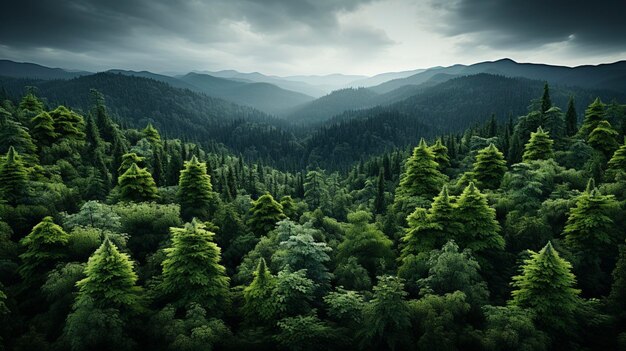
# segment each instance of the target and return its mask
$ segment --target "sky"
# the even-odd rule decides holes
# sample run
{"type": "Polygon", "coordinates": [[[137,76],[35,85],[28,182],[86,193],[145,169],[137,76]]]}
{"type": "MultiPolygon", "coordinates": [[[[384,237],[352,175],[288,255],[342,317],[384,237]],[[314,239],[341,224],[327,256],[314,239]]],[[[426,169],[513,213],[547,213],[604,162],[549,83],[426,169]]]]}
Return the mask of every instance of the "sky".
{"type": "Polygon", "coordinates": [[[367,75],[456,64],[468,64],[507,57],[518,61],[572,66],[613,62],[626,59],[626,1],[621,0],[322,0],[8,0],[0,2],[0,58],[64,68],[97,71],[115,68],[170,73],[183,73],[195,70],[217,71],[227,69],[276,75],[319,75],[335,73],[367,75]]]}

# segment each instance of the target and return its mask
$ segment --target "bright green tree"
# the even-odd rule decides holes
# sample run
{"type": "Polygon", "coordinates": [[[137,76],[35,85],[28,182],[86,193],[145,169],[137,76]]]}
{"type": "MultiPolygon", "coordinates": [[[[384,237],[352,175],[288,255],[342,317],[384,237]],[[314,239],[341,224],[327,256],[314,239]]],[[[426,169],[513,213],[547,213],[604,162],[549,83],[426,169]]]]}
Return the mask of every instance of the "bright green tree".
{"type": "Polygon", "coordinates": [[[443,172],[447,168],[450,166],[450,159],[448,153],[448,149],[442,142],[441,138],[438,138],[435,143],[431,146],[429,148],[432,152],[434,156],[434,161],[437,162],[439,171],[443,172]]]}
{"type": "Polygon", "coordinates": [[[479,151],[476,157],[476,160],[473,166],[473,174],[478,183],[478,186],[482,189],[495,189],[499,188],[502,179],[507,169],[506,165],[506,161],[503,154],[497,149],[493,143],[486,148],[479,151]]]}
{"type": "Polygon", "coordinates": [[[461,234],[454,238],[461,248],[469,248],[482,265],[481,258],[488,252],[494,250],[502,250],[504,247],[504,240],[500,234],[500,227],[496,219],[496,214],[494,209],[488,205],[486,197],[471,182],[464,190],[458,200],[455,215],[458,222],[460,222],[463,229],[461,234]]]}
{"type": "Polygon", "coordinates": [[[119,166],[117,171],[119,175],[123,174],[131,167],[133,163],[137,164],[138,166],[142,166],[145,160],[145,158],[136,154],[137,153],[131,152],[130,153],[126,153],[122,155],[120,166],[119,166]]]}
{"type": "Polygon", "coordinates": [[[214,234],[206,229],[202,223],[195,219],[190,223],[185,224],[183,228],[171,228],[172,240],[172,246],[165,249],[166,257],[162,264],[163,270],[161,288],[165,298],[176,307],[184,307],[191,303],[198,303],[210,313],[216,315],[223,311],[228,300],[229,280],[225,273],[225,269],[220,263],[220,249],[213,241],[214,234]]]}
{"type": "Polygon", "coordinates": [[[48,112],[44,111],[32,118],[31,123],[33,127],[31,129],[31,134],[36,141],[37,141],[38,145],[49,145],[53,143],[58,137],[58,135],[55,131],[54,126],[54,122],[52,118],[48,112]]]}
{"type": "Polygon", "coordinates": [[[1,107],[0,108],[0,152],[7,152],[10,147],[14,147],[20,153],[27,157],[34,155],[36,151],[36,147],[32,140],[31,136],[28,131],[20,122],[16,121],[10,113],[1,107]]]}
{"type": "Polygon", "coordinates": [[[161,146],[161,138],[159,133],[157,129],[153,127],[153,126],[150,122],[142,131],[142,135],[153,145],[161,146]]]}
{"type": "Polygon", "coordinates": [[[521,274],[513,277],[513,285],[515,289],[512,293],[511,305],[532,310],[536,317],[536,321],[542,328],[552,331],[563,331],[572,328],[572,317],[578,305],[580,290],[574,288],[577,279],[571,271],[572,265],[561,257],[549,241],[546,246],[537,253],[530,251],[530,258],[526,259],[521,269],[521,274]]]}
{"type": "Polygon", "coordinates": [[[150,173],[144,168],[139,168],[136,163],[133,163],[127,171],[118,178],[118,187],[119,185],[121,199],[124,201],[138,202],[154,200],[158,198],[158,191],[155,183],[150,173]]]}
{"type": "Polygon", "coordinates": [[[283,212],[287,218],[294,220],[295,220],[299,219],[296,217],[297,213],[296,203],[290,195],[286,195],[282,197],[281,196],[280,203],[283,208],[283,212]]]}
{"type": "Polygon", "coordinates": [[[185,220],[189,221],[194,217],[205,220],[209,219],[216,206],[216,199],[215,195],[212,191],[211,178],[207,173],[206,164],[199,162],[195,154],[191,160],[185,163],[185,169],[181,171],[179,183],[178,196],[181,207],[181,217],[185,220]]]}
{"type": "Polygon", "coordinates": [[[412,156],[408,160],[406,164],[406,168],[397,190],[397,196],[402,197],[422,196],[430,199],[436,195],[440,190],[446,179],[446,178],[438,169],[439,166],[435,160],[435,155],[428,147],[424,139],[421,139],[418,147],[414,148],[412,156]]]}
{"type": "Polygon", "coordinates": [[[248,224],[253,233],[259,237],[265,235],[275,228],[276,223],[286,218],[283,212],[282,205],[274,200],[271,194],[268,193],[263,195],[253,202],[250,211],[250,217],[248,221],[248,224]]]}
{"type": "Polygon", "coordinates": [[[596,98],[593,103],[591,103],[585,111],[584,119],[580,129],[579,133],[582,137],[586,139],[589,135],[598,125],[601,121],[605,119],[606,112],[605,111],[605,104],[602,103],[599,98],[596,98]]]}
{"type": "Polygon", "coordinates": [[[608,171],[615,175],[621,173],[626,173],[626,141],[621,145],[614,153],[608,163],[608,171]]]}
{"type": "Polygon", "coordinates": [[[60,106],[49,113],[54,122],[55,131],[60,139],[81,139],[85,137],[84,131],[85,123],[83,117],[75,112],[70,110],[64,106],[60,106]]]}
{"type": "Polygon", "coordinates": [[[274,318],[276,317],[277,309],[273,294],[276,286],[276,279],[271,273],[267,267],[264,259],[260,258],[257,268],[255,272],[253,281],[244,289],[243,294],[244,299],[243,312],[249,322],[262,324],[275,322],[274,318]]]}
{"type": "Polygon", "coordinates": [[[530,140],[525,146],[523,157],[523,161],[526,162],[534,160],[544,160],[549,159],[554,157],[554,154],[552,146],[554,141],[549,137],[548,133],[543,131],[543,130],[540,126],[536,132],[531,133],[530,140]]]}
{"type": "Polygon", "coordinates": [[[7,153],[5,162],[0,167],[0,203],[2,199],[10,205],[14,206],[25,202],[28,197],[29,189],[28,174],[18,154],[13,147],[10,147],[7,153]]]}
{"type": "Polygon", "coordinates": [[[618,149],[619,145],[617,139],[619,133],[613,129],[610,123],[605,120],[603,120],[598,123],[596,128],[590,133],[587,140],[588,144],[596,150],[603,154],[607,159],[618,149]]]}
{"type": "Polygon", "coordinates": [[[20,255],[22,263],[19,269],[21,275],[26,281],[31,281],[37,276],[42,277],[58,263],[67,257],[67,246],[70,236],[58,225],[54,223],[52,217],[45,217],[40,223],[33,227],[32,231],[19,242],[25,248],[25,252],[20,255]]]}

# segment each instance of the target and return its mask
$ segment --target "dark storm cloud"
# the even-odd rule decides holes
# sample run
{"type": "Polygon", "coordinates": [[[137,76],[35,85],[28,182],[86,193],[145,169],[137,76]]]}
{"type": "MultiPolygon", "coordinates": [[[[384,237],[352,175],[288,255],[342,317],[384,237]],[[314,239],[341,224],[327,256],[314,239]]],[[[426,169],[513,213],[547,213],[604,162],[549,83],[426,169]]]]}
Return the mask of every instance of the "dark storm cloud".
{"type": "Polygon", "coordinates": [[[438,28],[448,35],[470,34],[471,43],[498,49],[526,49],[552,43],[567,42],[570,47],[576,50],[593,50],[609,52],[621,52],[626,50],[626,1],[622,0],[586,1],[578,0],[432,0],[432,6],[440,10],[442,17],[438,19],[438,28]]]}
{"type": "MultiPolygon", "coordinates": [[[[196,43],[230,42],[235,34],[226,24],[234,22],[246,22],[251,31],[270,35],[279,34],[300,27],[308,29],[310,36],[329,37],[331,42],[338,27],[336,13],[343,11],[351,11],[372,0],[352,0],[348,1],[316,0],[297,1],[289,0],[224,0],[202,1],[180,0],[73,0],[48,1],[44,0],[8,0],[0,4],[0,44],[13,47],[47,47],[75,51],[100,48],[102,44],[110,44],[113,48],[123,44],[131,47],[143,40],[157,40],[160,35],[172,35],[196,43]]],[[[380,43],[381,33],[367,29],[361,35],[370,35],[380,43]]]]}

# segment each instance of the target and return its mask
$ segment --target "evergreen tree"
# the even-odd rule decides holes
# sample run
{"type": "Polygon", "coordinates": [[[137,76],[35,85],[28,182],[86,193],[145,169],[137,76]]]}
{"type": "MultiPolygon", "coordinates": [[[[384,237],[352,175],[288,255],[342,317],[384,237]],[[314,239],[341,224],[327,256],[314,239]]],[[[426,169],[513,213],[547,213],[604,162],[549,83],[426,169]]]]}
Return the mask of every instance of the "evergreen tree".
{"type": "Polygon", "coordinates": [[[95,161],[95,155],[98,150],[102,150],[104,146],[102,139],[101,139],[99,131],[95,122],[93,118],[87,118],[87,123],[85,129],[85,138],[88,144],[87,149],[87,156],[89,160],[95,161]]]}
{"type": "Polygon", "coordinates": [[[618,149],[619,145],[616,139],[618,136],[618,132],[614,130],[609,122],[605,120],[603,120],[598,123],[596,128],[590,133],[587,141],[589,145],[602,154],[608,159],[614,152],[618,149]]]}
{"type": "Polygon", "coordinates": [[[161,144],[161,138],[159,132],[153,127],[151,123],[149,123],[142,131],[142,133],[143,137],[147,139],[150,143],[151,145],[156,146],[160,146],[161,144]]]}
{"type": "Polygon", "coordinates": [[[544,132],[540,126],[536,132],[531,133],[530,140],[525,146],[523,157],[523,161],[526,162],[534,160],[546,160],[554,157],[554,154],[552,146],[553,142],[549,137],[548,133],[544,132]]]}
{"type": "Polygon", "coordinates": [[[49,113],[54,122],[55,131],[60,139],[82,139],[85,135],[83,131],[84,129],[84,121],[83,117],[76,113],[61,105],[49,113]]]}
{"type": "Polygon", "coordinates": [[[384,170],[382,167],[379,171],[377,182],[377,189],[376,196],[374,202],[374,214],[380,214],[384,213],[385,209],[385,185],[384,170]]]}
{"type": "Polygon", "coordinates": [[[493,250],[502,250],[504,247],[504,240],[499,233],[500,227],[496,219],[496,215],[495,210],[488,205],[486,197],[471,182],[464,190],[457,202],[457,207],[455,213],[457,221],[460,222],[463,229],[461,234],[454,238],[461,248],[469,248],[482,265],[481,259],[487,253],[493,250]]]}
{"type": "Polygon", "coordinates": [[[118,168],[118,174],[122,175],[123,174],[129,169],[130,169],[133,163],[137,164],[139,166],[143,166],[145,159],[144,157],[140,156],[133,152],[129,153],[126,153],[122,155],[120,166],[118,168]]]}
{"type": "Polygon", "coordinates": [[[546,82],[544,85],[544,90],[543,95],[541,99],[541,111],[542,113],[546,113],[552,106],[552,104],[550,96],[548,83],[546,82]]]}
{"type": "Polygon", "coordinates": [[[476,161],[473,167],[473,174],[478,183],[479,187],[483,189],[495,189],[499,188],[502,179],[507,169],[504,155],[497,149],[493,143],[486,148],[479,151],[476,157],[476,161]]]}
{"type": "Polygon", "coordinates": [[[277,313],[276,304],[273,299],[273,295],[276,284],[276,279],[267,268],[265,260],[261,257],[255,272],[253,281],[244,289],[243,294],[244,299],[243,312],[246,317],[250,322],[262,324],[263,323],[273,322],[277,313]]]}
{"type": "Polygon", "coordinates": [[[24,203],[28,197],[29,191],[28,174],[19,156],[13,147],[11,146],[7,153],[5,162],[0,167],[0,203],[2,199],[10,205],[15,206],[24,203]]]}
{"type": "Polygon", "coordinates": [[[138,167],[136,163],[133,163],[127,171],[119,177],[118,184],[120,191],[120,196],[123,201],[140,202],[154,200],[158,198],[158,191],[155,183],[150,173],[146,169],[138,167]]]}
{"type": "Polygon", "coordinates": [[[178,196],[181,209],[181,216],[184,220],[188,221],[195,217],[204,220],[209,219],[216,207],[215,203],[216,199],[212,189],[211,180],[206,171],[206,164],[199,162],[195,154],[191,160],[185,163],[185,169],[181,171],[180,176],[178,192],[178,196]]]}
{"type": "Polygon", "coordinates": [[[32,137],[36,140],[39,146],[47,146],[52,144],[58,137],[58,135],[55,131],[54,126],[54,122],[52,118],[49,113],[44,111],[32,118],[31,123],[32,127],[31,132],[32,137]]]}
{"type": "Polygon", "coordinates": [[[578,118],[577,113],[575,107],[574,100],[573,96],[570,96],[567,111],[565,116],[566,132],[566,136],[574,136],[578,131],[578,118]]]}
{"type": "Polygon", "coordinates": [[[225,269],[220,263],[221,250],[213,241],[214,234],[206,229],[205,225],[195,219],[188,223],[182,228],[171,228],[172,242],[171,247],[165,249],[166,257],[162,264],[163,270],[161,289],[167,301],[180,308],[185,307],[191,303],[197,303],[214,316],[224,311],[225,305],[228,301],[229,279],[225,273],[225,269]]]}
{"type": "Polygon", "coordinates": [[[35,226],[29,234],[19,242],[25,248],[25,252],[20,255],[22,262],[19,271],[22,277],[27,281],[32,282],[36,276],[43,277],[49,271],[59,262],[66,258],[67,254],[67,246],[70,236],[61,227],[54,223],[52,217],[47,216],[35,226]]]}
{"type": "Polygon", "coordinates": [[[435,160],[434,153],[428,148],[424,139],[421,139],[419,146],[414,148],[412,156],[408,160],[406,164],[406,169],[397,190],[397,197],[406,196],[404,197],[420,196],[431,198],[439,192],[446,178],[438,169],[439,166],[435,160]]]}
{"type": "Polygon", "coordinates": [[[598,125],[601,121],[605,119],[605,105],[601,102],[599,98],[596,98],[593,103],[591,103],[585,111],[584,119],[581,127],[579,133],[582,137],[586,139],[589,135],[598,125]]]}
{"type": "Polygon", "coordinates": [[[34,160],[36,159],[32,157],[36,152],[36,148],[27,129],[20,123],[14,120],[9,112],[0,107],[0,152],[4,153],[8,151],[10,147],[14,147],[19,152],[26,158],[34,160]]]}
{"type": "Polygon", "coordinates": [[[253,233],[259,237],[266,235],[275,228],[277,222],[286,218],[283,212],[282,206],[277,202],[274,199],[271,194],[268,193],[258,198],[255,202],[254,200],[250,209],[250,217],[248,221],[248,224],[253,233]]]}
{"type": "Polygon", "coordinates": [[[434,155],[434,161],[437,162],[439,171],[442,172],[450,166],[450,158],[448,154],[448,148],[442,143],[441,138],[438,138],[435,143],[431,146],[429,148],[434,155]]]}
{"type": "Polygon", "coordinates": [[[326,204],[329,196],[328,191],[325,184],[323,175],[321,171],[316,170],[307,172],[306,176],[306,180],[304,184],[304,198],[311,210],[317,209],[324,204],[326,204]]]}
{"type": "Polygon", "coordinates": [[[284,196],[280,199],[280,203],[283,209],[283,213],[284,213],[286,217],[294,221],[298,219],[297,217],[296,219],[297,214],[297,210],[295,202],[291,196],[287,195],[285,196],[284,196]]]}
{"type": "Polygon", "coordinates": [[[616,174],[619,173],[626,173],[626,139],[624,143],[616,150],[611,158],[608,163],[608,170],[616,174]]]}
{"type": "Polygon", "coordinates": [[[537,323],[545,330],[557,332],[572,329],[572,318],[579,302],[579,290],[574,288],[577,280],[571,270],[572,264],[561,258],[550,242],[545,246],[539,253],[530,251],[531,257],[525,260],[520,275],[514,276],[512,285],[517,289],[512,292],[511,305],[530,309],[534,312],[537,323]]]}

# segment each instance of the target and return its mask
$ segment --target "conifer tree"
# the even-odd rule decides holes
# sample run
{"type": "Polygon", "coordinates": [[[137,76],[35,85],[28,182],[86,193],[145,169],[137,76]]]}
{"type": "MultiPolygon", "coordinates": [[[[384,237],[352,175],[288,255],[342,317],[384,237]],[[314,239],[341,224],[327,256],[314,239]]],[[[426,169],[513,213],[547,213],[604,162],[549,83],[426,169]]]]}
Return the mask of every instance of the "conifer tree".
{"type": "Polygon", "coordinates": [[[254,273],[254,279],[243,291],[244,302],[243,311],[247,319],[252,322],[264,323],[273,322],[277,312],[276,305],[273,299],[273,295],[276,284],[276,279],[267,268],[264,258],[260,258],[256,271],[254,273]]]}
{"type": "Polygon", "coordinates": [[[133,152],[129,153],[126,153],[122,155],[120,166],[118,168],[118,174],[121,175],[125,173],[132,165],[134,163],[138,165],[136,166],[143,166],[143,162],[146,161],[144,157],[140,156],[133,152]]]}
{"type": "Polygon", "coordinates": [[[55,131],[60,139],[81,139],[85,136],[84,131],[84,121],[83,117],[76,113],[61,105],[49,113],[54,122],[55,131]]]}
{"type": "Polygon", "coordinates": [[[499,188],[502,179],[507,169],[504,155],[497,149],[493,143],[486,148],[479,151],[476,158],[476,161],[473,166],[473,174],[478,183],[478,186],[483,189],[495,189],[499,188]]]}
{"type": "Polygon", "coordinates": [[[47,272],[54,268],[55,264],[63,260],[67,255],[66,248],[70,236],[58,225],[54,223],[52,217],[47,216],[35,226],[29,234],[19,242],[25,248],[25,252],[20,255],[22,262],[19,271],[22,277],[27,281],[31,281],[37,276],[44,277],[47,272]]]}
{"type": "Polygon", "coordinates": [[[540,126],[536,132],[531,133],[530,140],[525,146],[523,157],[523,161],[526,162],[534,160],[546,160],[554,157],[553,147],[552,149],[553,140],[549,137],[548,133],[544,132],[540,126]]]}
{"type": "Polygon", "coordinates": [[[406,164],[406,169],[398,187],[397,194],[400,196],[412,197],[410,196],[422,196],[427,198],[431,198],[439,192],[446,178],[438,169],[439,166],[435,160],[434,154],[428,147],[424,139],[421,140],[418,147],[414,148],[412,156],[408,160],[406,164]]]}
{"type": "Polygon", "coordinates": [[[31,136],[23,125],[14,119],[10,113],[1,107],[0,108],[0,152],[4,153],[8,151],[9,147],[13,147],[27,159],[34,160],[33,156],[36,152],[36,147],[32,140],[31,136]]]}
{"type": "Polygon", "coordinates": [[[439,171],[442,172],[450,166],[450,158],[448,154],[448,149],[442,142],[441,138],[438,138],[435,143],[428,148],[434,153],[434,161],[437,162],[439,171]]]}
{"type": "Polygon", "coordinates": [[[89,117],[86,124],[85,131],[85,139],[88,143],[87,150],[87,156],[90,161],[95,161],[95,155],[97,151],[95,150],[102,150],[104,146],[102,139],[101,139],[99,131],[95,122],[93,118],[89,117]]]}
{"type": "Polygon", "coordinates": [[[574,136],[578,131],[578,118],[574,103],[574,99],[573,96],[570,96],[567,111],[565,115],[566,136],[574,136]]]}
{"type": "Polygon", "coordinates": [[[43,112],[44,112],[44,105],[41,100],[37,98],[32,90],[24,96],[20,102],[18,112],[20,119],[20,123],[27,124],[31,118],[43,112]]]}
{"type": "Polygon", "coordinates": [[[32,137],[36,140],[38,145],[42,146],[46,146],[50,145],[57,139],[58,135],[54,129],[54,122],[52,118],[48,112],[44,111],[32,118],[31,123],[32,127],[31,132],[32,137]]]}
{"type": "Polygon", "coordinates": [[[552,106],[552,104],[549,92],[549,87],[547,81],[544,85],[544,90],[543,95],[541,99],[541,111],[542,113],[546,113],[552,106]]]}
{"type": "Polygon", "coordinates": [[[277,222],[286,218],[283,212],[282,205],[274,200],[271,194],[267,193],[253,202],[250,211],[250,217],[248,221],[248,224],[253,233],[259,237],[265,235],[275,228],[277,222]]]}
{"type": "Polygon", "coordinates": [[[140,202],[154,200],[158,198],[158,191],[155,183],[150,173],[146,169],[138,167],[136,163],[133,163],[127,171],[119,177],[118,184],[120,191],[120,196],[123,201],[140,202]]]}
{"type": "Polygon", "coordinates": [[[160,146],[161,144],[161,138],[159,133],[157,129],[153,127],[153,126],[150,122],[142,131],[142,135],[154,146],[160,146]]]}
{"type": "Polygon", "coordinates": [[[377,189],[376,196],[374,202],[374,214],[380,214],[384,213],[385,207],[385,185],[384,170],[382,167],[379,171],[377,182],[377,189]]]}
{"type": "Polygon", "coordinates": [[[212,215],[210,211],[215,210],[215,197],[212,191],[211,179],[206,170],[206,164],[199,162],[195,154],[191,160],[185,163],[185,169],[181,171],[180,175],[178,195],[179,201],[181,208],[181,216],[184,220],[188,221],[195,217],[206,221],[212,215]]]}
{"type": "Polygon", "coordinates": [[[291,196],[289,195],[285,195],[287,196],[283,196],[280,200],[280,203],[283,209],[283,212],[287,218],[288,218],[294,221],[298,219],[293,217],[297,215],[296,211],[297,211],[295,202],[291,196]]]}
{"type": "Polygon", "coordinates": [[[19,156],[13,147],[11,146],[7,153],[5,162],[0,167],[0,203],[2,199],[12,206],[24,203],[28,196],[29,191],[28,180],[28,174],[19,156]]]}
{"type": "Polygon", "coordinates": [[[609,293],[608,300],[609,304],[619,316],[622,320],[626,321],[626,245],[620,245],[620,253],[614,270],[612,274],[613,278],[613,282],[610,294],[609,293]]]}
{"type": "Polygon", "coordinates": [[[590,133],[587,141],[589,145],[601,153],[607,158],[608,158],[618,149],[619,145],[616,139],[618,136],[618,132],[614,130],[609,122],[605,120],[603,120],[598,123],[596,128],[590,133]]]}
{"type": "Polygon", "coordinates": [[[605,119],[606,112],[605,111],[605,104],[602,103],[599,98],[596,98],[593,103],[591,103],[585,111],[584,119],[581,127],[579,133],[582,137],[586,139],[593,130],[597,127],[599,122],[605,119]]]}
{"type": "Polygon", "coordinates": [[[512,292],[512,300],[508,303],[512,305],[531,309],[535,314],[537,322],[544,328],[548,330],[562,331],[572,327],[571,322],[572,315],[577,307],[579,300],[578,296],[581,291],[574,288],[577,279],[571,271],[572,265],[561,257],[549,241],[546,246],[537,253],[530,251],[531,257],[525,260],[520,275],[514,276],[512,285],[517,289],[512,292]]]}
{"type": "Polygon", "coordinates": [[[470,183],[464,190],[458,199],[455,214],[456,219],[462,226],[462,233],[453,238],[459,245],[462,249],[469,248],[480,262],[484,254],[493,250],[502,250],[504,247],[504,240],[499,233],[500,227],[496,219],[496,214],[494,209],[488,205],[486,197],[475,187],[474,183],[470,183]]]}
{"type": "Polygon", "coordinates": [[[171,247],[165,249],[166,257],[162,264],[163,270],[161,289],[167,301],[180,308],[185,307],[191,303],[197,303],[213,315],[219,315],[223,310],[228,300],[229,280],[225,273],[225,268],[220,264],[221,254],[220,248],[213,242],[214,234],[206,229],[205,225],[193,218],[190,223],[186,223],[183,228],[171,228],[172,240],[171,247]]]}
{"type": "Polygon", "coordinates": [[[626,139],[624,143],[616,150],[611,158],[608,163],[608,170],[614,173],[626,173],[626,139]]]}

